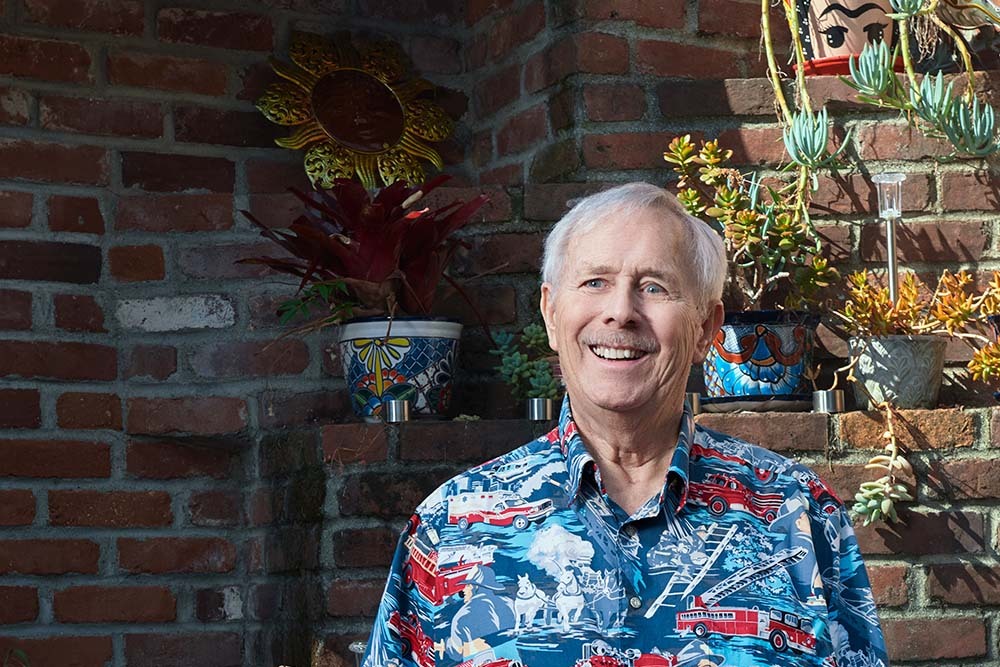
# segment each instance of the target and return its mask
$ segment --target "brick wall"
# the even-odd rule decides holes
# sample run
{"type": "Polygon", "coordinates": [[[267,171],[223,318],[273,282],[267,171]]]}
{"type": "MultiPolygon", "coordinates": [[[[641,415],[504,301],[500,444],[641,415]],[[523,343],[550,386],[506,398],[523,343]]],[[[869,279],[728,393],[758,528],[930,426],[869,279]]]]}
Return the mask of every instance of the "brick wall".
{"type": "MultiPolygon", "coordinates": [[[[520,422],[413,424],[401,435],[351,423],[339,370],[326,352],[333,333],[282,341],[273,308],[293,287],[236,260],[264,247],[238,209],[277,223],[295,216],[289,185],[305,186],[299,154],[272,147],[281,130],[260,118],[251,102],[273,78],[265,59],[273,52],[283,57],[292,30],[378,32],[399,41],[425,77],[445,88],[439,100],[459,121],[455,138],[439,147],[455,179],[443,197],[490,193],[492,202],[466,231],[471,248],[455,265],[491,326],[508,329],[534,318],[541,238],[570,198],[631,178],[664,183],[670,175],[660,156],[673,133],[723,137],[744,165],[774,176],[781,154],[771,97],[757,53],[757,3],[738,0],[412,0],[185,0],[5,0],[0,7],[0,649],[21,645],[38,665],[308,665],[313,639],[327,642],[317,662],[336,665],[345,640],[366,626],[401,519],[436,480],[531,436],[531,426],[520,422]]],[[[888,619],[925,619],[895,623],[900,659],[955,658],[978,664],[996,659],[997,620],[974,605],[991,604],[995,499],[990,465],[994,433],[989,410],[929,412],[915,427],[932,443],[919,457],[952,486],[930,482],[922,492],[932,509],[906,533],[865,541],[879,572],[888,619]],[[964,636],[960,649],[933,638],[964,636]]],[[[862,172],[822,180],[815,211],[842,267],[876,264],[884,252],[866,174],[896,167],[909,172],[901,247],[905,262],[924,273],[958,265],[981,271],[997,266],[996,176],[981,163],[924,161],[944,148],[910,133],[896,119],[853,106],[837,81],[819,80],[813,96],[830,101],[840,128],[853,128],[850,154],[864,159],[862,172]]],[[[517,410],[491,372],[485,335],[470,326],[463,341],[463,388],[456,411],[509,417],[517,410]]],[[[856,472],[863,459],[845,430],[855,415],[833,429],[840,478],[856,472]]],[[[961,378],[952,378],[943,402],[983,406],[993,399],[961,378]]],[[[805,457],[817,462],[827,433],[813,417],[782,417],[809,426],[805,457]]],[[[765,437],[777,421],[750,417],[726,425],[752,439],[765,437]]],[[[474,324],[473,314],[454,299],[441,308],[474,324]]],[[[843,341],[825,332],[828,354],[843,354],[843,341]]],[[[954,345],[949,359],[961,365],[965,351],[954,345]]]]}

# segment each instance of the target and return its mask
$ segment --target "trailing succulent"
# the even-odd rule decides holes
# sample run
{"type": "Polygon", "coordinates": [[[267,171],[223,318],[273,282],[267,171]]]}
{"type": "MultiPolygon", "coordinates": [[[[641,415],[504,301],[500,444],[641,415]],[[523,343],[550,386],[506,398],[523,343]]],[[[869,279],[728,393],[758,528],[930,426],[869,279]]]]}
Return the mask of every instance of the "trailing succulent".
{"type": "Polygon", "coordinates": [[[549,347],[544,327],[538,324],[529,324],[523,328],[519,336],[508,332],[498,332],[493,336],[496,347],[489,352],[499,358],[500,364],[495,367],[505,382],[510,385],[512,394],[516,399],[539,398],[558,399],[561,393],[561,386],[553,371],[553,365],[550,360],[555,357],[555,352],[549,347]]]}

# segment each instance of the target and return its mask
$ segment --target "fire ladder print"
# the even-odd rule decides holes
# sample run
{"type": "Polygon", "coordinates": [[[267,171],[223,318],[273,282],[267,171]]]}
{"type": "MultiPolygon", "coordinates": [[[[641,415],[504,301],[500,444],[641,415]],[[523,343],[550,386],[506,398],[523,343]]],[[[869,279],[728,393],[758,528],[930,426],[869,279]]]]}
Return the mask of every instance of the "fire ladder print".
{"type": "Polygon", "coordinates": [[[651,619],[659,608],[672,596],[676,597],[683,601],[700,582],[704,576],[712,567],[721,555],[737,530],[737,525],[731,525],[727,530],[713,522],[709,527],[704,541],[706,550],[712,549],[710,556],[692,579],[678,582],[676,571],[661,593],[644,614],[645,618],[651,619]],[[683,591],[675,591],[675,582],[680,584],[689,583],[683,591]]]}

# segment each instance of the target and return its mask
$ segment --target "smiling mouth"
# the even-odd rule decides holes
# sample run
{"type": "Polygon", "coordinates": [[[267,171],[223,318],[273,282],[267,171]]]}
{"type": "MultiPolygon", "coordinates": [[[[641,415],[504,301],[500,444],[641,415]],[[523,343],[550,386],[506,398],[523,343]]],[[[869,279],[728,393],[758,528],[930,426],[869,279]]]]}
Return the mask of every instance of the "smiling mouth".
{"type": "Polygon", "coordinates": [[[598,357],[607,360],[633,360],[641,358],[645,356],[647,352],[641,350],[628,348],[614,348],[594,345],[590,346],[590,350],[598,357]]]}

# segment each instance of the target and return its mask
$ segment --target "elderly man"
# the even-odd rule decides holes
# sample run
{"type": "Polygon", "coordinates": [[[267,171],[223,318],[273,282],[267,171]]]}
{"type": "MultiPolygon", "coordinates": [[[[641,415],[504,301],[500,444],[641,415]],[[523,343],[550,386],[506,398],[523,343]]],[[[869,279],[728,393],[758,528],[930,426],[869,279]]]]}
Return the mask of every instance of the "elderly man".
{"type": "Polygon", "coordinates": [[[558,351],[568,390],[557,428],[546,436],[449,480],[419,506],[402,535],[369,644],[365,665],[459,665],[463,667],[689,667],[768,665],[874,666],[887,663],[869,583],[845,509],[814,473],[805,467],[759,447],[695,426],[683,398],[690,365],[701,362],[723,318],[721,295],[726,266],[722,242],[708,226],[686,214],[670,193],[649,184],[628,184],[580,200],[553,229],[545,245],[541,307],[551,346],[558,351]]]}

